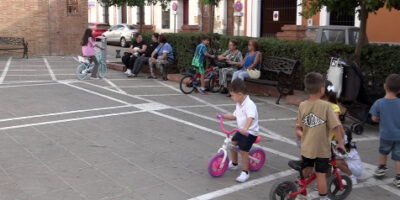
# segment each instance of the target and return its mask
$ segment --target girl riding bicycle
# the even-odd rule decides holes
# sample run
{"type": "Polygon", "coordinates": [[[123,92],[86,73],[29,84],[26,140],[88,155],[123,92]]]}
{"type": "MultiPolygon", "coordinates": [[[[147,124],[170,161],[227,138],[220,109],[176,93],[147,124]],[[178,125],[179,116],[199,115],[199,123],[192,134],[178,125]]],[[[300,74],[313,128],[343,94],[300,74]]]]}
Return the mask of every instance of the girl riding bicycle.
{"type": "Polygon", "coordinates": [[[99,63],[95,55],[95,51],[94,47],[96,47],[102,50],[104,50],[104,48],[96,44],[94,37],[93,39],[92,30],[90,29],[86,29],[81,43],[82,48],[82,52],[83,56],[88,58],[90,62],[94,62],[95,64],[95,66],[92,72],[91,78],[97,78],[97,74],[99,66],[99,63]]]}

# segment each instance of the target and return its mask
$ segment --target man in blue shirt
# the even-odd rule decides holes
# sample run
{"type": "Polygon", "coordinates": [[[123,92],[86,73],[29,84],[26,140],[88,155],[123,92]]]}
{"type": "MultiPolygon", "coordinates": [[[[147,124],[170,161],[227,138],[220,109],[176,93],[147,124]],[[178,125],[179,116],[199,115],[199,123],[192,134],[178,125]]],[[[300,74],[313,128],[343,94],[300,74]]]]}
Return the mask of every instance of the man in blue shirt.
{"type": "Polygon", "coordinates": [[[168,43],[165,35],[160,35],[159,38],[159,44],[155,50],[153,52],[149,61],[150,70],[151,74],[148,78],[156,78],[154,71],[156,67],[159,69],[162,74],[162,79],[164,80],[168,80],[167,77],[167,72],[166,70],[167,66],[171,64],[174,60],[173,50],[170,44],[168,43]]]}
{"type": "Polygon", "coordinates": [[[387,170],[386,164],[387,160],[387,156],[392,152],[391,158],[395,161],[396,165],[396,177],[393,182],[396,187],[400,188],[400,98],[397,98],[397,96],[400,92],[400,74],[390,74],[386,79],[384,86],[386,93],[385,97],[378,100],[373,105],[370,110],[370,114],[372,115],[372,120],[380,123],[379,130],[380,128],[380,143],[379,147],[380,159],[380,164],[375,172],[375,177],[383,177],[387,170]]]}

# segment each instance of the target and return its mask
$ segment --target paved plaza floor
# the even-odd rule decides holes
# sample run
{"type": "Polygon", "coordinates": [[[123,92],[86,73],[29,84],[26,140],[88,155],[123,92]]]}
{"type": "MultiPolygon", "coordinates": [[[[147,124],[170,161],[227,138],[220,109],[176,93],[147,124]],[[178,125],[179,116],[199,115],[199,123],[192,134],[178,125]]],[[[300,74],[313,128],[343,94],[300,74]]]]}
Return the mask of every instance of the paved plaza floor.
{"type": "MultiPolygon", "coordinates": [[[[224,136],[219,129],[218,121],[215,116],[219,112],[232,112],[236,106],[231,100],[220,94],[201,95],[197,94],[185,95],[180,92],[177,83],[145,79],[143,73],[137,78],[129,79],[120,72],[110,70],[107,74],[106,79],[78,81],[74,73],[78,62],[72,57],[34,57],[29,59],[9,58],[0,58],[0,191],[0,200],[127,200],[170,200],[191,199],[250,200],[267,199],[272,185],[285,179],[293,179],[298,175],[286,165],[290,159],[297,159],[300,154],[295,142],[294,126],[297,108],[286,104],[282,99],[281,105],[274,104],[275,97],[250,96],[257,104],[259,114],[262,140],[259,146],[263,148],[267,155],[266,163],[260,171],[251,173],[249,182],[240,184],[234,181],[240,171],[229,171],[219,178],[212,178],[207,171],[208,161],[223,143],[224,136]]],[[[394,171],[394,162],[388,161],[389,172],[386,177],[380,181],[373,178],[372,173],[378,162],[378,127],[366,126],[366,132],[359,136],[354,136],[364,164],[364,172],[348,199],[355,200],[377,199],[384,200],[400,199],[400,190],[392,186],[394,171]]],[[[226,129],[235,128],[234,123],[227,122],[226,129]]],[[[317,197],[317,191],[311,191],[309,199],[317,197]]]]}

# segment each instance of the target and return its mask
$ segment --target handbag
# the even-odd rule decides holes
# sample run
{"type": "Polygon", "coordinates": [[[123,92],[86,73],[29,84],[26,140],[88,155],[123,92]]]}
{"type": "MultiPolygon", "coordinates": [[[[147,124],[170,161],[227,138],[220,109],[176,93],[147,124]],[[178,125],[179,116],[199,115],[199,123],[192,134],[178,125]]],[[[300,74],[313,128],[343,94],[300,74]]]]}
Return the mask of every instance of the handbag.
{"type": "Polygon", "coordinates": [[[261,74],[260,70],[254,69],[255,70],[250,70],[248,69],[247,71],[249,75],[250,78],[253,79],[259,79],[261,75],[261,74]]]}

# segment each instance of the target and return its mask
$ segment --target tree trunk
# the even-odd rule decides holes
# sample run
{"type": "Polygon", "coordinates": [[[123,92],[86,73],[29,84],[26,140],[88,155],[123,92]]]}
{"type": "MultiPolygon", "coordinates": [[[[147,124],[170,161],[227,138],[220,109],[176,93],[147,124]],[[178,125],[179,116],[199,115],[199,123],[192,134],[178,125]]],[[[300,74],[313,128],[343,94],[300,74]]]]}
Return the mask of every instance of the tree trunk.
{"type": "Polygon", "coordinates": [[[362,48],[367,42],[367,37],[366,30],[367,26],[368,12],[366,9],[365,4],[361,3],[360,20],[360,27],[359,36],[355,51],[355,56],[358,62],[360,63],[361,58],[362,48]]]}
{"type": "Polygon", "coordinates": [[[139,31],[141,33],[143,32],[144,18],[144,6],[139,6],[140,17],[138,18],[140,18],[139,21],[140,28],[139,31]]]}
{"type": "Polygon", "coordinates": [[[215,5],[210,4],[210,13],[209,28],[209,33],[213,33],[214,31],[214,26],[215,10],[215,5]]]}
{"type": "Polygon", "coordinates": [[[104,7],[104,23],[109,24],[109,7],[110,6],[106,5],[104,7]]]}

